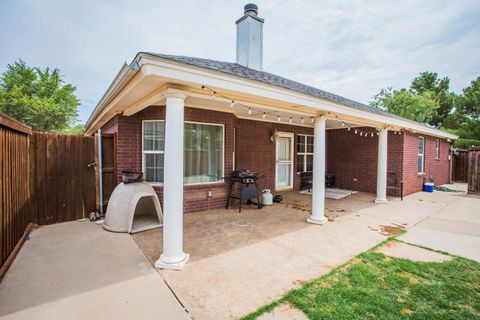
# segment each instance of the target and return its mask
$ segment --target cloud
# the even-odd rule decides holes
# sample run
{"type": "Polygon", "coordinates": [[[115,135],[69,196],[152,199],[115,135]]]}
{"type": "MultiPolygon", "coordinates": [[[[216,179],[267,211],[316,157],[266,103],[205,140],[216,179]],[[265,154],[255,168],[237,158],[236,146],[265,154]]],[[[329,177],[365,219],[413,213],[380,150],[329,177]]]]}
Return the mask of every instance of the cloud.
{"type": "MultiPolygon", "coordinates": [[[[264,35],[264,69],[268,71],[366,103],[382,88],[392,86],[397,88],[408,86],[412,78],[426,70],[436,71],[442,76],[449,76],[454,90],[458,92],[480,74],[480,28],[477,19],[480,14],[480,3],[476,1],[375,1],[323,1],[258,1],[260,17],[265,18],[264,35]]],[[[230,61],[235,60],[235,20],[241,16],[245,1],[135,1],[122,0],[105,2],[91,0],[75,2],[55,0],[35,1],[20,0],[0,3],[0,69],[21,57],[31,65],[59,67],[68,81],[77,86],[77,93],[82,102],[81,119],[85,121],[124,61],[131,61],[138,51],[147,51],[194,56],[230,61]]]]}

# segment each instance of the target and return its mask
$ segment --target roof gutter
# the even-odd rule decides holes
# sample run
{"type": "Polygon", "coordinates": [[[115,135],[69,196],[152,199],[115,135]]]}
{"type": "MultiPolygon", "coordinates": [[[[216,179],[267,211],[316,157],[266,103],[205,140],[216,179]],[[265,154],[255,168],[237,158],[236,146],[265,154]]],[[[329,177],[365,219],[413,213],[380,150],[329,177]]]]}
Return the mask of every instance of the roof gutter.
{"type": "Polygon", "coordinates": [[[94,109],[92,113],[87,121],[85,125],[85,132],[87,133],[90,129],[91,124],[97,117],[112,100],[125,86],[130,80],[139,70],[139,66],[138,59],[134,59],[130,65],[128,65],[125,62],[106,91],[94,109]]]}

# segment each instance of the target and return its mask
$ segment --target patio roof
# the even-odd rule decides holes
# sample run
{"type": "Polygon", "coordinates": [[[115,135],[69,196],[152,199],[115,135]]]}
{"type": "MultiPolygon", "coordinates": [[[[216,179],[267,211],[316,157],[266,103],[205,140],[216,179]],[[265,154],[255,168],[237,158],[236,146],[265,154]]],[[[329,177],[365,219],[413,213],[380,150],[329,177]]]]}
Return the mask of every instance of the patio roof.
{"type": "MultiPolygon", "coordinates": [[[[394,127],[398,130],[403,128],[449,139],[457,139],[457,136],[399,116],[346,98],[341,96],[270,73],[249,68],[236,63],[226,62],[200,58],[144,52],[139,52],[130,65],[124,65],[96,107],[86,124],[86,134],[91,134],[94,128],[98,126],[98,118],[103,116],[103,122],[107,117],[104,111],[108,110],[113,103],[118,103],[118,97],[136,76],[138,81],[129,88],[130,92],[142,82],[141,78],[156,76],[162,79],[162,82],[156,82],[157,90],[149,93],[145,92],[148,101],[152,101],[151,97],[157,97],[162,94],[157,88],[164,88],[177,82],[183,85],[204,84],[208,81],[217,84],[216,89],[224,89],[230,92],[238,91],[242,95],[249,94],[243,90],[255,91],[255,96],[278,101],[284,101],[297,108],[303,106],[311,112],[317,110],[345,116],[344,121],[363,118],[381,124],[394,127]],[[242,83],[243,88],[238,87],[240,83],[224,82],[232,78],[249,81],[247,87],[242,83]],[[291,97],[292,93],[316,100],[315,102],[307,101],[303,98],[291,97]],[[252,90],[252,86],[261,87],[263,94],[256,89],[252,90]],[[284,92],[289,96],[289,101],[284,99],[284,92]],[[223,75],[221,80],[217,75],[223,75]],[[278,94],[281,89],[282,97],[278,94]],[[219,85],[227,85],[220,88],[219,85]]],[[[121,112],[128,108],[128,103],[124,104],[122,108],[116,108],[115,112],[121,112]]],[[[154,84],[150,83],[143,87],[153,88],[154,84]]],[[[110,117],[115,113],[110,112],[110,117]]],[[[124,91],[123,97],[127,96],[124,91]]],[[[132,105],[136,103],[128,102],[132,105]]],[[[138,101],[147,99],[143,98],[138,101]]]]}

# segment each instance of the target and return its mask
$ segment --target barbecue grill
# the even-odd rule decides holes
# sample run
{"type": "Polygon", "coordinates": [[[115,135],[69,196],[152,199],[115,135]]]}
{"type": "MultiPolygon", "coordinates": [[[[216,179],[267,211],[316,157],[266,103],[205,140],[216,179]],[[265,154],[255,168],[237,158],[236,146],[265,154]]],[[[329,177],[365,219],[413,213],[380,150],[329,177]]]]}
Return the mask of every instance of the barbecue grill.
{"type": "Polygon", "coordinates": [[[247,170],[236,170],[231,173],[230,179],[230,189],[229,196],[227,202],[226,208],[228,209],[230,206],[231,200],[239,200],[239,212],[241,212],[242,202],[245,201],[249,204],[257,205],[259,209],[263,207],[260,198],[258,184],[259,179],[263,178],[263,174],[258,173],[247,170]],[[256,198],[257,203],[251,200],[256,198]]]}

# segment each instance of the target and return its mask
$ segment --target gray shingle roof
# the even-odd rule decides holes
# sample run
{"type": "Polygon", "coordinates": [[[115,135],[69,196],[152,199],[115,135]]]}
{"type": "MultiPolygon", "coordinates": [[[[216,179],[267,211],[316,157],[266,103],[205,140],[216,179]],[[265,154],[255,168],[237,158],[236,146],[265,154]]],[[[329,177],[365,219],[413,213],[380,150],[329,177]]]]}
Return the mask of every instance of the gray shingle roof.
{"type": "Polygon", "coordinates": [[[312,96],[323,99],[359,110],[403,120],[417,124],[422,124],[390,113],[343,97],[317,88],[284,78],[280,76],[263,71],[248,68],[239,64],[235,63],[219,61],[201,58],[162,54],[156,53],[144,52],[143,53],[162,58],[187,64],[212,70],[239,77],[261,82],[267,84],[287,89],[312,96]]]}

